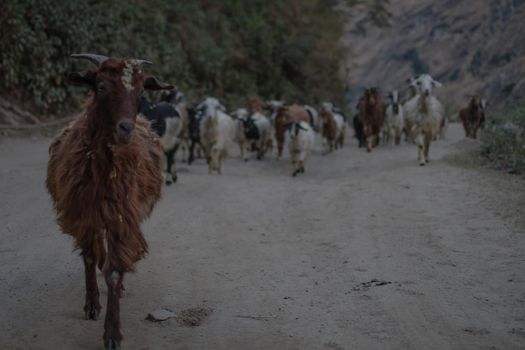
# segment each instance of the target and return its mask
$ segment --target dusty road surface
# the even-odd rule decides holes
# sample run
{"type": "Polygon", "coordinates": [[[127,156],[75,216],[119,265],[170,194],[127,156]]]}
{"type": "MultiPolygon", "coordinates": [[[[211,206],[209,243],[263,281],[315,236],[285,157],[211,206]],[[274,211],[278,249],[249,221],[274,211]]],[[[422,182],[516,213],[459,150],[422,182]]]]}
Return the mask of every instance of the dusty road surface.
{"type": "MultiPolygon", "coordinates": [[[[378,149],[370,154],[356,148],[353,139],[344,150],[322,157],[318,147],[303,176],[291,179],[289,161],[272,159],[244,163],[235,155],[227,161],[224,176],[208,175],[203,161],[181,170],[177,185],[164,189],[162,201],[144,226],[151,253],[138,266],[138,273],[127,275],[122,310],[124,349],[512,349],[525,349],[525,238],[519,214],[524,204],[524,183],[518,177],[465,167],[449,160],[459,150],[476,145],[463,139],[458,125],[451,126],[447,140],[432,144],[430,165],[418,168],[414,145],[378,149]],[[161,308],[172,310],[181,317],[156,324],[145,319],[149,312],[161,308]],[[185,317],[194,307],[212,311],[185,317]]],[[[0,349],[102,349],[103,321],[84,321],[83,316],[84,281],[82,263],[68,236],[59,233],[44,185],[48,138],[3,138],[0,144],[0,349]]],[[[106,287],[100,277],[103,305],[106,287]]]]}

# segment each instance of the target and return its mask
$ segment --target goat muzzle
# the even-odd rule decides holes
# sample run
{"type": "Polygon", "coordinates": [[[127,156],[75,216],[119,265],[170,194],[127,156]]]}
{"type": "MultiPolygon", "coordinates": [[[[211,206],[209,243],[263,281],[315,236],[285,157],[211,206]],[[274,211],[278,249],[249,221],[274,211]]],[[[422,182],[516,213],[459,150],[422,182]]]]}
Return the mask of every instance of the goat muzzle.
{"type": "Polygon", "coordinates": [[[399,113],[399,103],[398,105],[397,103],[393,105],[393,109],[394,113],[397,113],[395,114],[399,113]]]}
{"type": "Polygon", "coordinates": [[[126,144],[130,141],[132,133],[135,127],[134,123],[130,121],[122,121],[117,124],[117,138],[120,144],[121,143],[126,144]]]}

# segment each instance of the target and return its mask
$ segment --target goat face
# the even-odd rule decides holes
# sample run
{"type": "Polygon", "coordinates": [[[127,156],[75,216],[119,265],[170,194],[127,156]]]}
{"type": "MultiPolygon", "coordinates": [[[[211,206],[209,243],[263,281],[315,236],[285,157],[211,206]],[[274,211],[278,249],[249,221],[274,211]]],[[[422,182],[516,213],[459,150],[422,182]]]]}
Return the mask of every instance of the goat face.
{"type": "Polygon", "coordinates": [[[480,104],[480,108],[481,106],[482,111],[485,111],[487,106],[487,101],[485,99],[481,99],[480,104]]]}
{"type": "Polygon", "coordinates": [[[249,113],[247,109],[245,108],[238,108],[233,112],[232,111],[231,116],[235,119],[242,121],[244,121],[248,119],[249,115],[249,113]]]}
{"type": "Polygon", "coordinates": [[[377,89],[378,88],[368,88],[365,92],[364,98],[365,102],[365,106],[366,106],[370,108],[376,107],[375,106],[379,99],[379,93],[377,89]]]}
{"type": "Polygon", "coordinates": [[[193,108],[192,108],[188,110],[189,116],[189,126],[188,124],[189,132],[189,136],[192,141],[196,142],[200,142],[200,124],[202,117],[202,112],[197,110],[193,108]]]}
{"type": "Polygon", "coordinates": [[[393,90],[390,95],[393,111],[396,114],[400,113],[399,112],[399,94],[397,90],[393,90]]]}
{"type": "Polygon", "coordinates": [[[265,104],[264,103],[260,98],[255,96],[256,97],[251,97],[249,101],[249,107],[251,112],[258,112],[262,111],[265,104]]]}
{"type": "Polygon", "coordinates": [[[479,95],[474,95],[471,99],[470,103],[470,107],[472,111],[476,112],[479,110],[483,110],[482,103],[481,99],[479,95]]]}
{"type": "Polygon", "coordinates": [[[163,89],[172,89],[173,86],[159,81],[153,77],[145,77],[141,65],[149,62],[141,60],[121,59],[89,54],[73,55],[77,58],[85,58],[98,65],[98,69],[77,73],[70,74],[70,81],[77,84],[84,84],[90,86],[93,92],[93,107],[95,113],[99,118],[97,127],[104,128],[104,132],[110,136],[115,144],[125,144],[130,141],[135,125],[137,112],[144,89],[158,90],[163,89]]]}
{"type": "Polygon", "coordinates": [[[329,102],[322,102],[321,105],[321,111],[332,112],[334,107],[333,103],[329,102]]]}
{"type": "Polygon", "coordinates": [[[435,80],[428,74],[422,74],[416,78],[410,79],[410,84],[415,86],[419,93],[421,93],[427,96],[430,95],[434,87],[440,87],[443,85],[442,84],[435,80]]]}
{"type": "Polygon", "coordinates": [[[202,112],[203,116],[207,118],[210,117],[216,117],[218,111],[226,112],[226,108],[224,106],[217,98],[211,97],[207,97],[201,103],[200,102],[196,108],[197,110],[202,112]]]}
{"type": "Polygon", "coordinates": [[[320,114],[323,126],[324,129],[330,125],[333,118],[333,115],[331,111],[322,111],[320,114]]]}

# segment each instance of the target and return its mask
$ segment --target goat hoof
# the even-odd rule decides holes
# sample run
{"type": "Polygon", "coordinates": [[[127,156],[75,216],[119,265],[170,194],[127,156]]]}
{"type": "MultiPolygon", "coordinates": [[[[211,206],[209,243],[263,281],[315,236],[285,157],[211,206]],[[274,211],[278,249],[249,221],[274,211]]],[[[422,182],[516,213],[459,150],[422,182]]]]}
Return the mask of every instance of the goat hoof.
{"type": "Polygon", "coordinates": [[[176,175],[172,176],[172,179],[173,183],[176,183],[178,179],[178,177],[179,176],[176,175]]]}
{"type": "Polygon", "coordinates": [[[170,180],[166,180],[165,183],[168,187],[169,186],[172,184],[172,181],[170,180]]]}
{"type": "Polygon", "coordinates": [[[423,162],[420,162],[419,165],[421,166],[423,166],[427,163],[423,162]]]}
{"type": "Polygon", "coordinates": [[[105,350],[119,350],[121,349],[120,345],[120,341],[118,341],[110,338],[106,340],[105,341],[105,350]]]}
{"type": "Polygon", "coordinates": [[[94,303],[89,303],[91,304],[86,304],[84,308],[85,314],[85,320],[95,320],[95,322],[98,318],[100,311],[101,308],[94,303]]]}

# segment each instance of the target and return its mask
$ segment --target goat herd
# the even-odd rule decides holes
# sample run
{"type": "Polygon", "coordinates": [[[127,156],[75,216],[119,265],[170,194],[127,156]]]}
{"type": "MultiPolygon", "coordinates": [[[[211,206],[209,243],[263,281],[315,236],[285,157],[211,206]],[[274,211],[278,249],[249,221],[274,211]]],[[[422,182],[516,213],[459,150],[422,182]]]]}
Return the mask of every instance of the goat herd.
{"type": "MultiPolygon", "coordinates": [[[[187,106],[180,90],[163,94],[159,103],[153,103],[145,96],[141,97],[139,113],[149,120],[160,137],[166,158],[164,175],[167,185],[177,180],[175,156],[180,148],[182,159],[190,164],[194,161],[196,155],[206,158],[210,173],[216,171],[220,174],[231,143],[238,143],[242,157],[246,162],[253,151],[259,160],[275,148],[279,159],[282,155],[284,143],[288,145],[293,167],[292,176],[304,172],[304,164],[314,144],[316,131],[322,135],[326,153],[343,147],[348,120],[342,110],[330,102],[321,102],[319,111],[308,105],[286,105],[281,101],[273,100],[265,102],[257,97],[250,97],[247,108],[239,108],[228,114],[224,103],[214,97],[207,97],[193,107],[187,106]]],[[[385,144],[399,145],[404,134],[405,141],[417,144],[419,165],[425,165],[429,160],[428,156],[431,140],[444,137],[448,123],[443,106],[432,93],[433,88],[442,86],[427,73],[408,80],[408,88],[411,92],[410,98],[402,105],[397,89],[388,95],[390,102],[386,105],[377,87],[366,89],[357,106],[357,112],[352,121],[354,131],[360,147],[366,147],[369,152],[381,142],[385,144]]],[[[485,101],[474,95],[468,107],[460,111],[459,115],[464,125],[467,136],[476,137],[477,130],[484,118],[485,101]]]]}
{"type": "MultiPolygon", "coordinates": [[[[86,319],[97,320],[101,309],[96,271],[97,265],[102,272],[108,288],[103,340],[106,349],[119,349],[122,338],[120,316],[120,300],[122,296],[124,274],[135,270],[135,263],[143,257],[148,248],[139,224],[149,215],[160,197],[163,181],[171,182],[176,180],[174,161],[177,150],[182,149],[184,159],[191,163],[199,154],[207,159],[209,170],[220,172],[230,144],[235,141],[239,144],[242,157],[246,160],[253,151],[259,160],[273,149],[281,156],[287,142],[293,164],[293,175],[304,172],[304,163],[313,146],[316,131],[322,134],[327,152],[343,146],[347,121],[343,113],[331,103],[321,103],[320,113],[310,106],[286,105],[278,101],[263,102],[258,98],[251,98],[247,109],[240,108],[228,115],[223,103],[212,97],[207,97],[191,109],[182,102],[180,91],[166,94],[163,102],[153,104],[143,96],[144,90],[172,90],[174,86],[144,75],[143,66],[149,61],[113,58],[94,54],[79,54],[72,57],[88,60],[96,65],[96,69],[70,74],[70,82],[90,87],[90,94],[80,115],[53,139],[50,146],[46,185],[51,195],[57,215],[57,221],[63,232],[72,235],[84,261],[86,289],[84,311],[86,319]],[[150,121],[137,117],[137,110],[150,121]],[[160,172],[163,157],[165,173],[160,172]]],[[[379,144],[381,136],[385,142],[399,144],[403,131],[407,140],[418,145],[420,165],[427,163],[430,141],[445,132],[446,120],[441,103],[431,93],[433,87],[441,85],[427,74],[409,80],[414,96],[401,106],[397,92],[391,94],[391,102],[386,109],[377,88],[368,89],[358,103],[358,114],[352,120],[360,146],[366,146],[369,152],[379,144]]],[[[483,117],[484,103],[476,96],[467,109],[460,111],[467,135],[474,137],[483,117]]]]}

